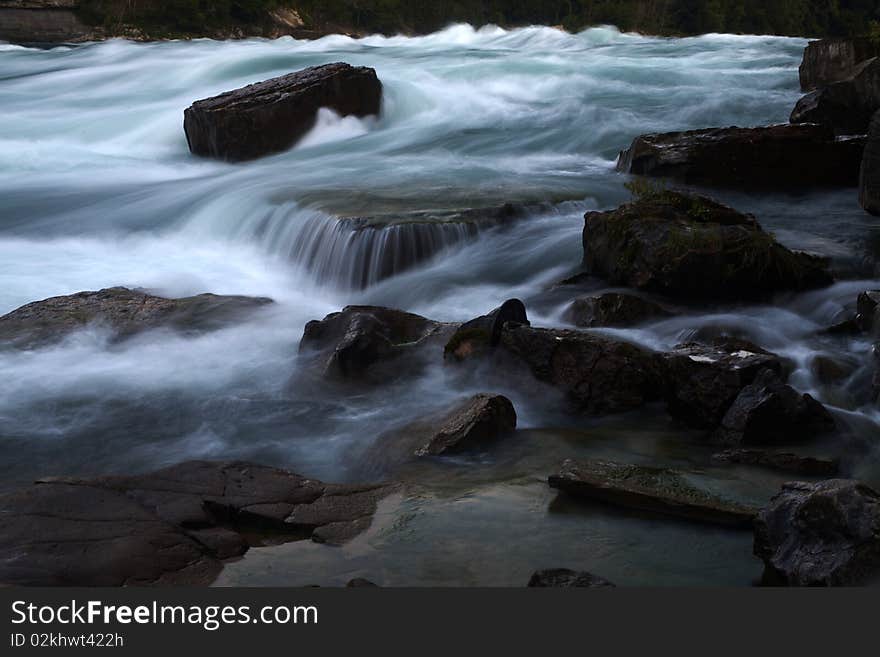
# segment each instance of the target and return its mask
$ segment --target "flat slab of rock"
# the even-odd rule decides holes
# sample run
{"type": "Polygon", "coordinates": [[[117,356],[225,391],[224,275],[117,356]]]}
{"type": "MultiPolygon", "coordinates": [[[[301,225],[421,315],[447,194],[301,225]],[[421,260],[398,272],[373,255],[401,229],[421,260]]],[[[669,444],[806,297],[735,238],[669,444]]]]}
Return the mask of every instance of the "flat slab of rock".
{"type": "Polygon", "coordinates": [[[790,120],[792,124],[805,123],[820,124],[833,130],[836,135],[862,135],[867,134],[872,115],[880,109],[880,58],[876,57],[856,66],[852,77],[810,93],[799,100],[791,115],[790,120]]]}
{"type": "Polygon", "coordinates": [[[565,319],[577,326],[585,328],[602,327],[627,327],[654,320],[670,317],[673,313],[659,304],[634,295],[621,293],[607,293],[597,296],[585,297],[575,300],[565,311],[565,319]]]}
{"type": "Polygon", "coordinates": [[[386,486],[343,486],[326,484],[277,469],[253,464],[192,461],[144,475],[88,479],[52,478],[0,496],[0,583],[10,585],[68,586],[174,585],[210,583],[220,571],[224,559],[243,554],[250,546],[266,541],[314,540],[318,542],[344,543],[368,527],[378,501],[392,490],[386,486]]]}
{"type": "Polygon", "coordinates": [[[730,449],[713,455],[712,460],[718,463],[726,463],[750,465],[807,476],[828,477],[838,474],[840,466],[840,460],[800,455],[788,452],[782,452],[759,449],[730,449]]]}
{"type": "Polygon", "coordinates": [[[738,527],[749,527],[757,511],[745,505],[725,500],[688,482],[682,474],[673,470],[595,460],[567,460],[559,472],[549,478],[549,485],[576,497],[599,501],[632,509],[669,515],[702,522],[738,527]]]}
{"type": "Polygon", "coordinates": [[[874,114],[870,125],[866,145],[861,166],[859,185],[859,202],[863,209],[874,215],[880,215],[880,111],[874,114]]]}
{"type": "Polygon", "coordinates": [[[547,383],[563,391],[576,409],[584,413],[600,415],[631,410],[662,397],[662,370],[654,353],[633,344],[592,333],[572,330],[542,329],[508,324],[501,334],[499,349],[502,356],[525,366],[537,380],[547,383]]]}
{"type": "Polygon", "coordinates": [[[854,586],[876,581],[880,573],[880,494],[862,483],[852,480],[838,479],[814,483],[795,482],[784,485],[782,490],[758,516],[755,523],[754,553],[765,562],[764,583],[774,585],[803,586],[854,586]]]}
{"type": "Polygon", "coordinates": [[[235,162],[253,159],[288,149],[309,132],[315,124],[319,108],[328,108],[343,116],[351,115],[361,117],[378,114],[381,108],[382,86],[373,68],[353,67],[344,63],[334,63],[309,68],[195,102],[184,113],[184,127],[191,152],[197,155],[235,162]]]}
{"type": "Polygon", "coordinates": [[[873,37],[858,37],[854,38],[832,38],[813,41],[806,46],[799,72],[802,91],[811,91],[852,77],[856,68],[860,63],[880,55],[880,39],[873,37]]]}
{"type": "Polygon", "coordinates": [[[567,569],[549,569],[534,572],[529,581],[528,587],[533,588],[614,588],[615,584],[588,572],[579,572],[567,569]]]}
{"type": "Polygon", "coordinates": [[[110,329],[117,340],[148,330],[165,327],[185,332],[202,332],[218,329],[240,320],[273,301],[265,298],[206,294],[178,299],[169,299],[122,287],[116,287],[97,291],[82,292],[72,295],[55,297],[31,303],[0,317],[0,342],[19,347],[35,347],[58,341],[73,332],[91,325],[110,329]]]}
{"type": "Polygon", "coordinates": [[[787,124],[756,128],[714,128],[680,132],[649,134],[636,137],[629,149],[622,151],[618,159],[617,170],[625,173],[675,179],[690,184],[740,188],[798,188],[822,186],[853,186],[857,184],[864,145],[864,139],[836,139],[833,130],[828,126],[787,124]]]}
{"type": "Polygon", "coordinates": [[[400,358],[417,357],[423,347],[443,345],[456,326],[434,321],[418,315],[394,309],[371,306],[348,306],[340,312],[329,315],[322,320],[311,321],[305,327],[299,350],[303,357],[316,364],[322,377],[337,380],[365,380],[384,381],[401,373],[400,358]]]}
{"type": "Polygon", "coordinates": [[[715,436],[719,442],[731,445],[803,442],[833,431],[836,424],[834,418],[823,405],[808,394],[801,394],[781,381],[777,373],[768,368],[759,373],[752,383],[744,388],[727,411],[715,436]]]}
{"type": "Polygon", "coordinates": [[[602,277],[611,283],[676,297],[691,299],[752,299],[766,297],[783,290],[802,290],[829,285],[832,281],[825,259],[789,250],[764,231],[753,216],[739,212],[705,197],[670,191],[656,191],[611,211],[586,213],[583,233],[584,265],[589,273],[602,277]]]}
{"type": "Polygon", "coordinates": [[[674,417],[696,428],[713,429],[718,427],[744,388],[753,383],[761,372],[770,371],[782,376],[785,364],[777,355],[770,353],[751,343],[731,338],[720,338],[709,344],[695,343],[686,343],[660,356],[665,366],[666,383],[664,390],[668,411],[674,417]]]}

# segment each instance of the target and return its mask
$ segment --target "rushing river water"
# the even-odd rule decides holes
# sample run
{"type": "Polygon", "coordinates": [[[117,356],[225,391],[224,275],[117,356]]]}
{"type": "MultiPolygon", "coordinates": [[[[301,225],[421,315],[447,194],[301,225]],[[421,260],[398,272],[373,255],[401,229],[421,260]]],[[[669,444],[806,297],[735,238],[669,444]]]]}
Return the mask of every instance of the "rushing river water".
{"type": "MultiPolygon", "coordinates": [[[[579,268],[584,209],[614,207],[629,197],[613,167],[616,156],[638,133],[726,125],[750,126],[784,122],[799,95],[797,71],[805,39],[713,35],[684,39],[655,39],[599,28],[572,35],[545,27],[510,31],[454,26],[428,37],[257,41],[136,44],[122,41],[42,50],[0,45],[0,314],[44,297],[125,284],[176,297],[204,292],[269,296],[278,302],[250,322],[195,338],[157,331],[117,345],[99,331],[83,331],[57,346],[27,352],[0,352],[0,471],[5,487],[43,475],[141,471],[191,458],[239,458],[278,465],[332,482],[363,476],[361,456],[377,435],[482,387],[453,386],[439,365],[410,382],[354,397],[327,396],[290,387],[303,325],[351,303],[390,305],[447,321],[470,319],[515,296],[525,300],[535,325],[557,325],[570,296],[548,288],[579,268]],[[374,67],[385,86],[384,109],[380,119],[340,119],[326,112],[308,137],[290,152],[236,166],[191,157],[182,130],[183,110],[194,100],[294,70],[335,60],[374,67]],[[442,254],[383,282],[358,263],[376,249],[412,248],[408,235],[350,243],[333,216],[485,207],[512,201],[552,203],[509,228],[472,234],[438,226],[427,238],[442,254]]],[[[630,584],[748,584],[761,570],[750,554],[750,535],[566,504],[546,488],[546,476],[566,456],[588,454],[654,463],[704,466],[710,452],[696,437],[671,426],[661,410],[600,420],[558,417],[544,403],[511,389],[522,431],[500,448],[477,458],[412,466],[405,474],[418,492],[385,502],[371,532],[344,549],[296,543],[254,551],[223,574],[223,583],[334,584],[358,574],[389,584],[522,584],[536,567],[582,567],[630,584]]],[[[798,364],[791,382],[834,406],[850,440],[867,447],[847,470],[877,484],[877,413],[840,391],[822,389],[809,372],[810,357],[826,352],[868,362],[869,341],[824,342],[814,332],[836,320],[876,275],[877,225],[857,207],[854,190],[793,195],[712,194],[756,216],[785,243],[831,256],[844,281],[827,290],[777,300],[773,306],[721,307],[616,334],[654,348],[669,348],[701,326],[731,326],[798,364]]],[[[761,501],[785,478],[735,468],[718,471],[712,481],[729,493],[761,501]]]]}

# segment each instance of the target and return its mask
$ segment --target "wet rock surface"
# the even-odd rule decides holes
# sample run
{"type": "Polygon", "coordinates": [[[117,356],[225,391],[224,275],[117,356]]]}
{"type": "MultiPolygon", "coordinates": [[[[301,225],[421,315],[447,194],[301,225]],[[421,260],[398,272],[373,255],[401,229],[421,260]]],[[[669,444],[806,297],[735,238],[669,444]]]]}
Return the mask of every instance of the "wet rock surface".
{"type": "Polygon", "coordinates": [[[810,93],[798,101],[789,119],[793,124],[806,123],[818,124],[829,127],[838,135],[863,135],[867,133],[872,116],[880,109],[880,58],[874,58],[856,66],[851,77],[810,93]]]}
{"type": "Polygon", "coordinates": [[[674,516],[696,521],[738,527],[749,527],[757,511],[745,505],[725,500],[690,483],[683,474],[674,470],[596,460],[567,460],[558,473],[550,476],[549,485],[576,497],[603,502],[636,510],[674,516]]]}
{"type": "Polygon", "coordinates": [[[800,482],[787,483],[782,490],[758,516],[755,523],[754,553],[765,563],[764,584],[802,586],[850,586],[864,584],[880,575],[880,494],[855,480],[837,479],[812,484],[800,482]]]}
{"type": "Polygon", "coordinates": [[[314,126],[319,108],[328,108],[340,115],[362,117],[379,114],[381,108],[382,86],[373,68],[353,67],[344,63],[334,63],[309,68],[195,102],[185,111],[184,126],[190,150],[193,154],[230,161],[250,160],[289,149],[314,126]]]}
{"type": "Polygon", "coordinates": [[[784,452],[759,449],[744,449],[740,448],[726,450],[713,455],[712,460],[717,463],[751,465],[801,475],[815,477],[830,477],[838,474],[840,467],[839,459],[833,459],[795,454],[790,452],[784,452]]]}
{"type": "Polygon", "coordinates": [[[61,340],[72,332],[91,326],[109,329],[116,339],[122,339],[150,329],[165,328],[196,333],[218,329],[245,318],[262,307],[272,303],[271,299],[265,298],[206,294],[178,299],[163,298],[139,290],[118,287],[51,298],[31,303],[0,317],[0,343],[20,347],[37,347],[61,340]]]}
{"type": "Polygon", "coordinates": [[[315,365],[325,378],[340,380],[370,379],[382,381],[401,375],[399,359],[409,357],[418,358],[421,348],[442,345],[456,327],[398,310],[372,306],[350,306],[321,320],[310,321],[306,326],[300,345],[300,353],[315,365]]]}
{"type": "Polygon", "coordinates": [[[760,372],[752,383],[744,388],[727,411],[715,436],[720,443],[731,445],[803,442],[833,431],[836,425],[834,418],[823,405],[808,394],[802,394],[782,382],[776,372],[769,369],[760,372]]]}
{"type": "Polygon", "coordinates": [[[564,316],[566,320],[577,326],[585,328],[600,327],[626,327],[653,320],[661,319],[672,316],[673,312],[661,305],[638,296],[622,293],[607,293],[597,296],[583,297],[574,301],[567,309],[564,316]]]}
{"type": "Polygon", "coordinates": [[[248,463],[192,461],[144,475],[99,477],[94,479],[50,478],[0,496],[0,580],[3,584],[52,586],[65,585],[94,586],[207,584],[220,572],[223,560],[240,555],[255,544],[310,539],[320,542],[344,543],[368,527],[378,501],[393,489],[382,485],[363,486],[331,485],[273,468],[248,463]]]}
{"type": "Polygon", "coordinates": [[[876,112],[872,118],[861,165],[859,184],[859,202],[863,209],[874,215],[880,215],[880,112],[876,112]]]}
{"type": "Polygon", "coordinates": [[[550,569],[537,571],[530,577],[528,588],[614,588],[615,584],[588,572],[579,572],[567,569],[550,569]]]}
{"type": "Polygon", "coordinates": [[[769,371],[781,376],[784,371],[784,363],[779,357],[747,341],[725,338],[714,340],[711,344],[691,343],[679,345],[676,349],[661,356],[665,366],[666,384],[664,388],[667,407],[671,415],[682,422],[698,428],[711,429],[718,427],[731,407],[746,387],[753,383],[761,372],[769,371]]]}
{"type": "Polygon", "coordinates": [[[669,191],[648,193],[635,201],[611,211],[586,213],[583,233],[584,265],[588,272],[616,284],[686,299],[751,299],[765,297],[782,290],[802,290],[829,285],[832,281],[825,261],[818,257],[789,250],[764,231],[753,216],[739,212],[705,197],[669,191]]]}
{"type": "Polygon", "coordinates": [[[637,137],[629,148],[619,155],[617,169],[625,173],[675,179],[686,183],[739,188],[801,188],[821,186],[853,186],[857,185],[865,141],[861,139],[838,140],[830,127],[819,125],[787,125],[751,128],[712,128],[682,132],[647,134],[637,137]]]}
{"type": "Polygon", "coordinates": [[[499,307],[484,315],[471,320],[459,326],[444,347],[444,359],[451,362],[460,362],[484,356],[497,347],[501,340],[502,332],[507,325],[515,326],[517,325],[530,326],[526,309],[522,301],[518,299],[510,299],[499,307]]]}
{"type": "Polygon", "coordinates": [[[872,37],[858,37],[854,38],[834,38],[812,41],[807,45],[799,71],[802,91],[811,91],[852,77],[857,66],[865,61],[880,55],[880,39],[872,37]]]}

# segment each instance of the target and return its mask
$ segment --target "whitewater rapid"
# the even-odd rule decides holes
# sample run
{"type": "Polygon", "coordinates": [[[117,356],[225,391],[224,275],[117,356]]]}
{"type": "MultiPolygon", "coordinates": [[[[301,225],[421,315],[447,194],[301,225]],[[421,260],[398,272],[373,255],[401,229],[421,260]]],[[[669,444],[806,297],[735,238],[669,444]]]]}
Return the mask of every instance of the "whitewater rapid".
{"type": "MultiPolygon", "coordinates": [[[[716,35],[682,39],[651,38],[599,27],[574,35],[543,26],[510,31],[457,25],[430,36],[216,41],[204,40],[139,44],[119,40],[47,50],[0,46],[0,314],[44,297],[125,284],[176,297],[204,292],[269,296],[279,302],[252,322],[197,338],[155,332],[117,346],[98,332],[86,331],[57,346],[33,352],[0,353],[0,471],[11,482],[45,474],[142,470],[188,458],[249,458],[288,466],[324,479],[345,479],[364,446],[379,433],[467,392],[450,386],[441,370],[431,370],[417,382],[361,398],[331,399],[288,388],[304,324],[354,302],[392,305],[442,320],[463,320],[483,313],[509,297],[536,299],[530,311],[537,324],[559,324],[563,301],[541,296],[548,287],[577,269],[581,256],[580,236],[584,209],[612,207],[629,197],[613,167],[617,153],[639,133],[727,125],[754,126],[785,121],[799,93],[796,71],[805,39],[716,35]],[[183,110],[195,100],[301,68],[335,61],[375,67],[385,89],[380,118],[342,119],[325,112],[309,137],[289,152],[238,166],[191,157],[182,129],[183,110]],[[372,276],[361,290],[349,235],[339,233],[335,217],[489,206],[517,202],[561,204],[506,229],[463,235],[437,229],[440,255],[385,281],[372,276]]],[[[869,225],[847,192],[790,197],[722,195],[759,218],[789,244],[820,250],[849,264],[860,259],[869,225]]],[[[878,282],[863,279],[775,309],[739,309],[709,314],[695,323],[731,321],[762,328],[767,344],[802,361],[816,349],[805,342],[812,330],[832,321],[859,290],[878,282]]],[[[659,349],[673,345],[696,321],[674,320],[622,335],[659,349]]],[[[549,421],[539,404],[509,391],[520,412],[520,427],[540,426],[549,421]]],[[[799,369],[800,383],[809,390],[813,382],[799,369]]]]}

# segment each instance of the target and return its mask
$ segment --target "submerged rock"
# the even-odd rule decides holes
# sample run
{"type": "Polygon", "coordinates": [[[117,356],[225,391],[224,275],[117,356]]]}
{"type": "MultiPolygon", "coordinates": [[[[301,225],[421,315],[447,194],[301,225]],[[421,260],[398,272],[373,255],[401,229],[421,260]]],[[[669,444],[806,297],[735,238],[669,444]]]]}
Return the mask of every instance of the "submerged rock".
{"type": "Polygon", "coordinates": [[[615,584],[588,572],[579,572],[567,569],[549,569],[534,572],[529,581],[528,587],[533,588],[614,588],[615,584]]]}
{"type": "Polygon", "coordinates": [[[321,374],[331,379],[354,380],[369,378],[383,380],[400,374],[401,366],[397,359],[407,356],[416,356],[422,347],[442,344],[455,327],[417,315],[394,309],[370,306],[347,306],[343,311],[331,314],[319,321],[314,320],[306,324],[300,346],[300,354],[319,366],[321,374]]]}
{"type": "Polygon", "coordinates": [[[549,479],[550,486],[564,491],[572,496],[595,500],[638,510],[676,516],[692,520],[739,527],[750,526],[756,511],[746,506],[725,500],[688,482],[682,473],[672,470],[595,460],[566,460],[558,474],[552,475],[549,479]]]}
{"type": "Polygon", "coordinates": [[[758,466],[805,476],[826,477],[834,476],[839,472],[840,464],[839,460],[808,456],[804,456],[788,452],[781,452],[758,449],[731,449],[713,455],[712,460],[719,463],[729,463],[758,466]]]}
{"type": "Polygon", "coordinates": [[[743,340],[729,339],[719,339],[710,344],[690,343],[679,345],[676,349],[661,356],[665,366],[666,384],[664,388],[668,410],[672,416],[692,426],[708,429],[717,428],[744,388],[752,384],[762,371],[769,370],[781,376],[784,370],[783,361],[777,356],[743,340]]]}
{"type": "Polygon", "coordinates": [[[634,295],[619,293],[607,293],[599,296],[585,297],[575,300],[567,309],[565,313],[565,319],[577,326],[586,328],[597,327],[627,327],[651,320],[664,318],[672,316],[672,312],[658,304],[634,295]]]}
{"type": "Polygon", "coordinates": [[[139,290],[117,287],[50,298],[28,304],[0,318],[0,343],[7,343],[20,347],[35,347],[58,341],[73,332],[91,325],[111,330],[116,339],[123,339],[147,330],[165,327],[185,332],[202,332],[218,329],[240,320],[264,306],[273,303],[271,299],[263,298],[206,294],[178,299],[171,299],[155,296],[139,290]]]}
{"type": "Polygon", "coordinates": [[[333,63],[314,67],[254,84],[210,98],[197,101],[184,112],[184,127],[191,152],[197,155],[232,161],[250,160],[288,149],[308,133],[315,124],[319,108],[328,108],[343,116],[351,115],[361,117],[378,114],[381,108],[382,86],[373,68],[353,67],[344,63],[333,63]]]}
{"type": "Polygon", "coordinates": [[[776,372],[769,369],[761,371],[752,383],[743,389],[726,413],[716,434],[716,439],[723,444],[765,444],[804,441],[835,430],[835,420],[823,405],[808,394],[802,394],[782,382],[776,372]]]}
{"type": "Polygon", "coordinates": [[[530,326],[525,306],[520,299],[510,299],[497,308],[484,315],[464,323],[458,328],[444,347],[444,359],[453,362],[459,362],[485,355],[498,346],[501,338],[502,330],[509,325],[514,326],[519,325],[530,326]]]}
{"type": "Polygon", "coordinates": [[[880,58],[874,58],[858,65],[850,78],[830,85],[805,96],[798,101],[789,119],[793,124],[808,123],[824,125],[832,129],[836,135],[863,135],[868,132],[869,124],[874,113],[880,110],[880,58]]]}
{"type": "Polygon", "coordinates": [[[820,186],[853,186],[857,185],[864,144],[864,139],[836,139],[833,130],[823,125],[786,125],[752,128],[714,128],[690,131],[641,135],[618,157],[617,170],[626,173],[671,178],[691,184],[743,188],[806,188],[820,186]]]}
{"type": "Polygon", "coordinates": [[[870,126],[861,166],[859,185],[859,202],[863,209],[874,215],[880,215],[880,110],[873,116],[870,126]]]}
{"type": "Polygon", "coordinates": [[[799,72],[802,91],[809,91],[851,78],[859,64],[880,55],[880,39],[873,37],[856,37],[854,38],[832,38],[813,41],[806,46],[799,72]]]}
{"type": "Polygon", "coordinates": [[[603,277],[612,283],[677,297],[723,299],[749,299],[765,297],[782,290],[801,290],[829,285],[833,280],[827,269],[827,262],[814,256],[789,250],[764,231],[753,216],[739,212],[705,197],[669,191],[651,193],[611,211],[586,213],[583,233],[584,265],[590,273],[603,277]]]}
{"type": "Polygon", "coordinates": [[[500,344],[501,358],[513,358],[515,362],[526,366],[534,377],[563,391],[576,409],[586,413],[599,415],[630,410],[660,398],[662,394],[662,371],[655,354],[633,344],[591,333],[571,330],[540,329],[508,324],[501,334],[500,344]]]}
{"type": "Polygon", "coordinates": [[[368,527],[378,501],[392,490],[386,486],[331,485],[273,468],[253,464],[193,461],[143,475],[101,477],[93,479],[52,478],[0,496],[0,582],[7,585],[72,586],[173,585],[207,584],[218,575],[224,559],[237,556],[264,540],[283,541],[310,539],[320,542],[343,543],[368,527]]]}
{"type": "Polygon", "coordinates": [[[754,553],[765,562],[764,583],[774,585],[803,586],[851,586],[863,584],[880,575],[880,494],[858,481],[838,479],[811,484],[799,482],[785,484],[782,490],[758,516],[755,523],[754,553]]]}

